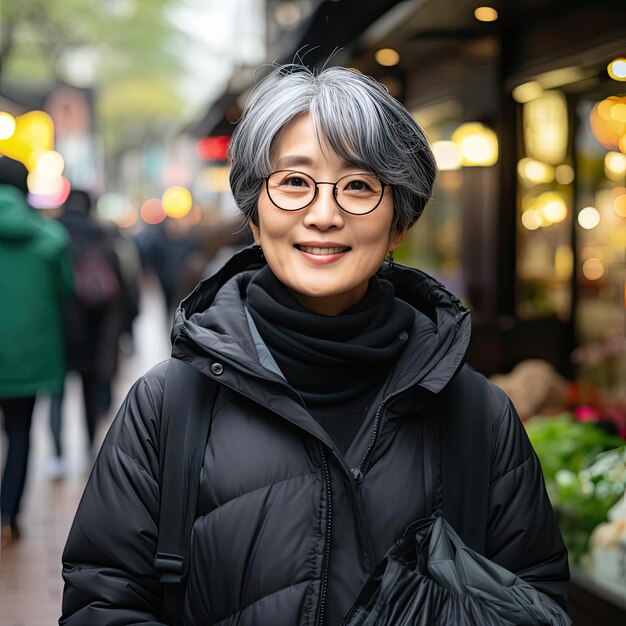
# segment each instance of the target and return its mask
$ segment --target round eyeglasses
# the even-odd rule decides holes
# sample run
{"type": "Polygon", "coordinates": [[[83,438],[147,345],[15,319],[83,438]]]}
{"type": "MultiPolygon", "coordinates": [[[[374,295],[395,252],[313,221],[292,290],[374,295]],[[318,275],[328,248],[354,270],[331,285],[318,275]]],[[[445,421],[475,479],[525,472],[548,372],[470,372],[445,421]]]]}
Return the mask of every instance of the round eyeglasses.
{"type": "Polygon", "coordinates": [[[299,171],[291,170],[280,170],[274,172],[265,179],[268,197],[273,204],[280,209],[287,211],[295,211],[303,209],[313,203],[319,192],[319,185],[333,185],[333,196],[337,204],[344,212],[355,215],[365,215],[375,210],[379,205],[383,197],[385,187],[389,183],[384,183],[375,175],[365,172],[352,173],[342,177],[335,182],[317,181],[307,174],[299,171]]]}

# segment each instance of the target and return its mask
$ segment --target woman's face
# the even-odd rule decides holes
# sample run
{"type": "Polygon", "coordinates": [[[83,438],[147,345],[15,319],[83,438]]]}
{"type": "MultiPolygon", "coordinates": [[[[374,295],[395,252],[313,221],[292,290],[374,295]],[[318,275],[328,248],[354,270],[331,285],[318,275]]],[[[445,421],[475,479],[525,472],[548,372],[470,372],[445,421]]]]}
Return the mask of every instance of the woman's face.
{"type": "MultiPolygon", "coordinates": [[[[394,211],[391,187],[385,186],[381,202],[375,210],[366,215],[353,215],[343,212],[335,201],[332,185],[320,185],[318,195],[312,204],[298,211],[283,211],[270,202],[264,185],[258,201],[258,226],[250,223],[253,234],[274,274],[293,294],[302,305],[315,312],[327,315],[336,315],[358,302],[365,295],[370,277],[376,273],[388,252],[399,247],[405,233],[390,232],[394,211]]],[[[300,117],[284,128],[275,140],[271,155],[273,170],[292,169],[308,174],[316,181],[335,181],[348,174],[361,171],[357,166],[344,161],[326,144],[323,153],[308,113],[300,117]]]]}

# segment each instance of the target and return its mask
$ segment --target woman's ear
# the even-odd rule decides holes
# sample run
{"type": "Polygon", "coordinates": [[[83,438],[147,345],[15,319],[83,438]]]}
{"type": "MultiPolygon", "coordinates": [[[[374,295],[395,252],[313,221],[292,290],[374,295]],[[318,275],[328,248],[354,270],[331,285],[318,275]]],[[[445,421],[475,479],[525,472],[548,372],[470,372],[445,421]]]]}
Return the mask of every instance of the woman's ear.
{"type": "Polygon", "coordinates": [[[388,252],[395,251],[401,244],[404,240],[407,233],[407,229],[398,230],[394,228],[391,232],[388,245],[388,252]]]}
{"type": "Polygon", "coordinates": [[[252,233],[255,243],[260,246],[261,244],[260,230],[258,225],[254,223],[255,222],[251,219],[248,220],[248,225],[252,233]]]}

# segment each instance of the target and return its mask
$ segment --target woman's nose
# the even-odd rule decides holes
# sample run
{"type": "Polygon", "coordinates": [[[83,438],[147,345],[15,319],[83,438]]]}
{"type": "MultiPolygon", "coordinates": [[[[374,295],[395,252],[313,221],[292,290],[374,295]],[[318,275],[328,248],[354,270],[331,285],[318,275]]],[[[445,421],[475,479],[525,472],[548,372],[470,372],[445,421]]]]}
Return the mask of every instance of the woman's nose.
{"type": "Polygon", "coordinates": [[[326,230],[334,227],[339,228],[343,226],[344,220],[343,212],[337,203],[335,198],[333,185],[323,183],[318,185],[318,192],[313,202],[307,207],[304,219],[305,225],[311,227],[315,226],[321,230],[326,230]]]}

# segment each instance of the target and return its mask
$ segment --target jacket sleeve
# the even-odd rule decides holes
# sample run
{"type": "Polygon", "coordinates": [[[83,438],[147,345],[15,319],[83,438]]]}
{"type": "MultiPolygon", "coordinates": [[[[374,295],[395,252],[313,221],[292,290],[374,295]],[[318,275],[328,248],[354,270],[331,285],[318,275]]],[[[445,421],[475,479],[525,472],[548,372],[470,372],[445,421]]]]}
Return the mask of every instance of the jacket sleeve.
{"type": "Polygon", "coordinates": [[[96,461],[75,516],[63,554],[63,577],[65,581],[60,626],[128,626],[138,624],[145,626],[163,626],[156,617],[161,605],[161,585],[153,564],[156,548],[159,507],[158,458],[158,428],[165,363],[161,363],[137,382],[129,392],[108,433],[96,461]]]}
{"type": "Polygon", "coordinates": [[[566,608],[567,583],[569,579],[567,551],[558,528],[546,490],[539,461],[529,441],[522,423],[507,396],[496,386],[492,386],[492,410],[499,416],[492,439],[492,467],[487,534],[486,556],[515,574],[566,608]]]}

